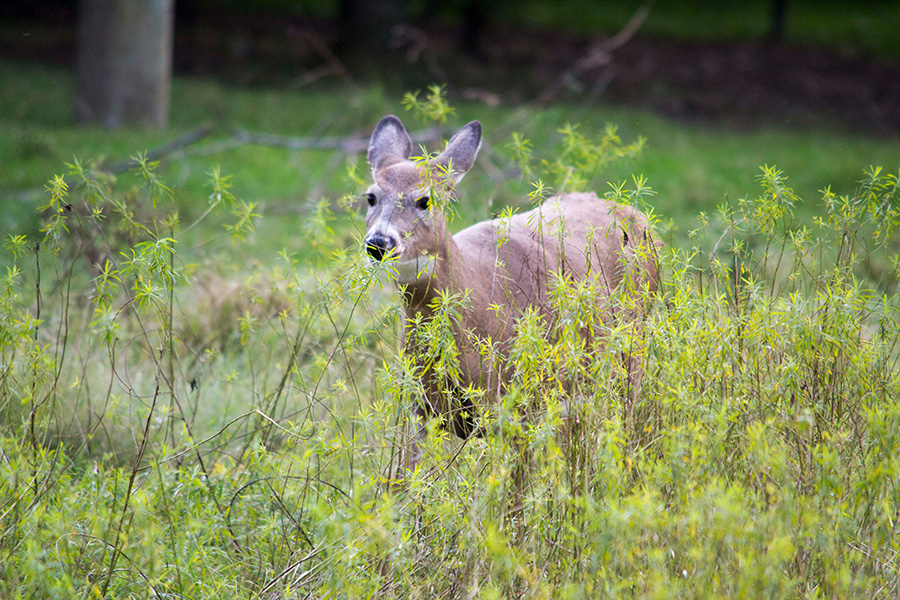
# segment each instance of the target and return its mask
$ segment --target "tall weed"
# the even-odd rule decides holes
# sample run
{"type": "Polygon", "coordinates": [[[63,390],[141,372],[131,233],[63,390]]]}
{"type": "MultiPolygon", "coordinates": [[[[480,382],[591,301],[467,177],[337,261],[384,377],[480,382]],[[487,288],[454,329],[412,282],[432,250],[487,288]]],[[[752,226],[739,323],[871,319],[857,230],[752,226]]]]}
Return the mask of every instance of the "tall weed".
{"type": "MultiPolygon", "coordinates": [[[[897,593],[900,421],[897,357],[897,176],[870,167],[851,196],[823,190],[821,218],[804,224],[793,218],[798,199],[779,170],[763,167],[758,197],[725,202],[716,215],[700,215],[687,247],[664,250],[662,289],[648,306],[638,306],[628,286],[598,309],[595,290],[562,280],[552,282],[556,322],[525,314],[510,358],[483,340],[484,359],[513,361],[514,381],[500,406],[483,406],[481,390],[464,390],[485,435],[462,441],[432,422],[422,468],[391,486],[412,408],[424,393],[416,361],[396,347],[401,321],[394,294],[379,289],[388,267],[366,265],[323,203],[311,212],[304,238],[311,264],[302,264],[288,251],[230,272],[227,252],[209,257],[183,246],[184,233],[196,227],[224,231],[237,245],[252,237],[260,209],[239,199],[228,177],[212,171],[208,208],[195,223],[182,223],[155,165],[138,156],[134,173],[114,181],[79,161],[48,184],[43,231],[35,238],[13,237],[4,244],[12,262],[0,288],[0,595],[11,598],[162,597],[226,598],[381,597],[894,597],[897,593]],[[635,386],[623,355],[640,361],[644,375],[635,386]],[[616,314],[645,312],[640,328],[616,314]],[[594,327],[600,342],[586,345],[582,331],[594,327]]],[[[518,135],[510,148],[524,172],[540,171],[558,191],[590,188],[608,162],[641,146],[622,142],[611,127],[593,142],[572,126],[563,133],[564,159],[540,161],[518,135]]],[[[466,297],[448,297],[418,329],[419,342],[449,381],[457,368],[450,323],[466,297]]],[[[642,178],[610,187],[608,197],[646,210],[653,192],[642,178]]],[[[441,119],[449,112],[434,89],[424,102],[411,95],[409,105],[441,119]]],[[[534,201],[550,193],[538,183],[534,201]]]]}

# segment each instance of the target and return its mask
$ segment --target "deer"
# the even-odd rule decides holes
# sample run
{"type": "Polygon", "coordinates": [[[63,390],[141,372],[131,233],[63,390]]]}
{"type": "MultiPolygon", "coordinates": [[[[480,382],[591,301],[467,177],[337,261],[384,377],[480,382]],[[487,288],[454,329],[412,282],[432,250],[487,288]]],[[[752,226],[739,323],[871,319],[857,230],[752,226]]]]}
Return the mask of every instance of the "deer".
{"type": "Polygon", "coordinates": [[[404,313],[403,342],[408,348],[415,344],[415,326],[434,316],[435,300],[443,294],[457,294],[465,300],[454,321],[453,335],[459,355],[457,382],[440,381],[418,357],[425,398],[414,407],[413,436],[401,448],[401,465],[411,473],[421,459],[427,419],[438,417],[462,439],[480,433],[471,395],[451,393],[473,387],[484,391],[483,402],[498,403],[514,371],[509,364],[486,362],[476,347],[478,340],[489,340],[506,357],[514,341],[517,321],[527,310],[536,310],[551,323],[553,318],[549,296],[552,279],[560,275],[576,282],[590,280],[597,286],[600,304],[628,279],[640,295],[656,293],[658,286],[657,250],[662,244],[652,237],[647,217],[636,209],[601,198],[593,193],[563,193],[547,199],[535,208],[504,220],[493,219],[479,222],[451,236],[444,207],[435,194],[455,195],[456,187],[475,162],[482,142],[482,125],[474,120],[455,133],[440,154],[413,160],[413,143],[400,119],[390,114],[379,121],[372,134],[367,154],[374,182],[363,195],[368,205],[363,246],[370,263],[387,263],[401,293],[404,313]]]}

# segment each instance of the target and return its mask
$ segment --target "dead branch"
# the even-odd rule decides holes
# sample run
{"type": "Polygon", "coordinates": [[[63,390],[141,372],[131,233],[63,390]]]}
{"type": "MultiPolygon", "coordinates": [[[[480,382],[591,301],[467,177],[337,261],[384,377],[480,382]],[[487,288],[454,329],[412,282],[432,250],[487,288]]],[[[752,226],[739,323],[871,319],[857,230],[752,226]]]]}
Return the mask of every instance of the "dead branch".
{"type": "MultiPolygon", "coordinates": [[[[256,145],[278,147],[294,150],[339,150],[347,154],[355,154],[364,152],[368,149],[369,138],[351,137],[295,137],[259,132],[253,132],[242,130],[236,130],[233,137],[238,144],[256,145]]],[[[435,127],[409,134],[412,140],[416,144],[436,141],[440,136],[440,130],[435,127]]]]}
{"type": "Polygon", "coordinates": [[[649,14],[648,6],[642,6],[616,35],[592,45],[586,54],[565,71],[546,89],[536,98],[535,103],[539,106],[544,106],[554,100],[559,93],[566,87],[580,87],[579,78],[590,69],[609,66],[612,61],[612,53],[626,44],[641,27],[649,14]]]}
{"type": "MultiPolygon", "coordinates": [[[[158,160],[176,151],[186,147],[210,135],[214,128],[209,124],[205,124],[147,152],[146,157],[149,161],[153,161],[158,160]]],[[[133,157],[101,169],[105,172],[116,175],[138,166],[138,163],[133,157]]]]}

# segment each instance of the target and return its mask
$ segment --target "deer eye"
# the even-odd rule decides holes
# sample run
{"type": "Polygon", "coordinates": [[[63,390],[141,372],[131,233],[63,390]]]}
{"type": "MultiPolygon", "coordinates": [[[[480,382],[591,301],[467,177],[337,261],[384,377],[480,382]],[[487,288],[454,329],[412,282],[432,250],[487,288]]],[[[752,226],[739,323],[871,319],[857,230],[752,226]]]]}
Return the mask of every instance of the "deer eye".
{"type": "Polygon", "coordinates": [[[416,207],[421,210],[425,210],[428,209],[429,203],[431,198],[427,195],[420,198],[416,201],[416,207]]]}
{"type": "Polygon", "coordinates": [[[374,193],[367,193],[366,196],[367,201],[369,206],[373,206],[377,203],[377,199],[374,193]]]}

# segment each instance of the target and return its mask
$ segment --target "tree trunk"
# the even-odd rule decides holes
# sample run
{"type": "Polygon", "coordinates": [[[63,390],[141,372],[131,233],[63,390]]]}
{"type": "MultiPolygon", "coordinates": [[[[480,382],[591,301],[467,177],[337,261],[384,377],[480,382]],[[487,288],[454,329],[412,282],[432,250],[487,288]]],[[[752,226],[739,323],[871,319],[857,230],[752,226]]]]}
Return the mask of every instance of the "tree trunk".
{"type": "Polygon", "coordinates": [[[172,67],[174,0],[81,0],[78,28],[77,61],[76,115],[79,121],[101,123],[112,128],[126,123],[164,127],[168,124],[169,102],[172,67]]]}
{"type": "Polygon", "coordinates": [[[780,43],[783,41],[785,26],[788,0],[773,0],[770,25],[769,40],[775,43],[780,43]]]}

